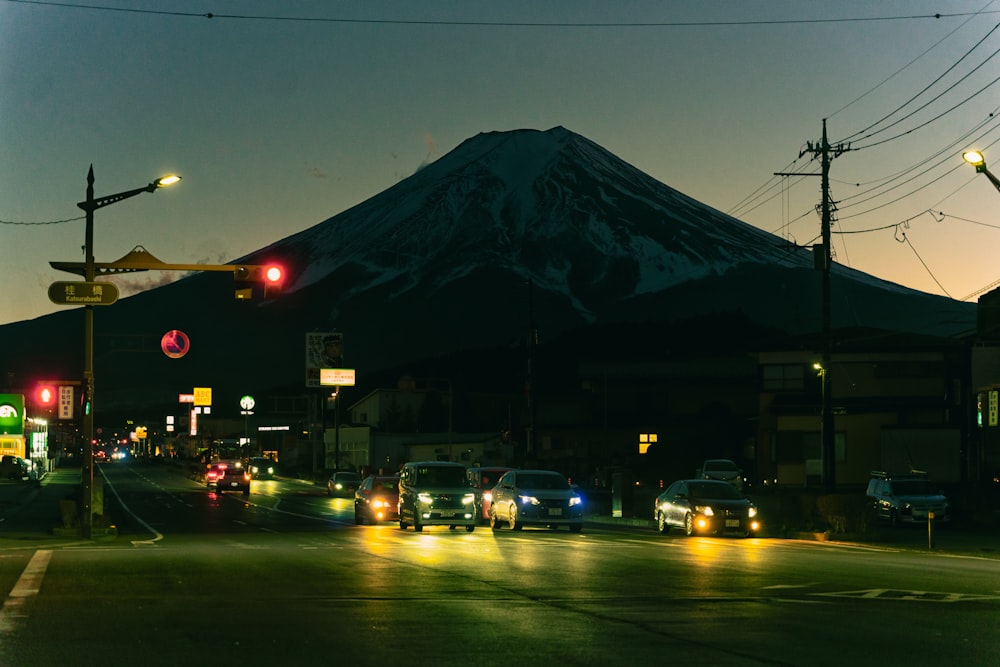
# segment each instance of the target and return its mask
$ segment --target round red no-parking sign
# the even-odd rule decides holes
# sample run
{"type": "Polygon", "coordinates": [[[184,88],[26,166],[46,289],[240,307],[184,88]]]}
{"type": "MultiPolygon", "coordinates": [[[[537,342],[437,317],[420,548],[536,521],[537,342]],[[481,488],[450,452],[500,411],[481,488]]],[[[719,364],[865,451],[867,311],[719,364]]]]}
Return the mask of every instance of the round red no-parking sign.
{"type": "Polygon", "coordinates": [[[190,341],[188,337],[184,332],[177,330],[171,330],[164,334],[161,339],[161,349],[166,356],[172,358],[181,358],[189,351],[190,345],[190,341]]]}

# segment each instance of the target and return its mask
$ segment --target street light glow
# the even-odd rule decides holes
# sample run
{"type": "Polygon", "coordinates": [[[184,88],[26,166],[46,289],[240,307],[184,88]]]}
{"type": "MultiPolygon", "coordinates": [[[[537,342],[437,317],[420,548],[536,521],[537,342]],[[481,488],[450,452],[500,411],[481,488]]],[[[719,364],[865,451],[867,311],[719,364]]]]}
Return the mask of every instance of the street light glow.
{"type": "Polygon", "coordinates": [[[154,184],[157,188],[164,187],[175,184],[181,180],[181,176],[170,174],[157,179],[154,182],[154,184]]]}
{"type": "Polygon", "coordinates": [[[976,172],[984,174],[991,183],[1000,191],[1000,181],[986,166],[984,155],[980,151],[970,150],[963,153],[962,158],[975,168],[976,172]]]}
{"type": "Polygon", "coordinates": [[[978,168],[981,167],[985,167],[985,159],[981,152],[973,150],[964,152],[962,158],[970,164],[978,168]]]}

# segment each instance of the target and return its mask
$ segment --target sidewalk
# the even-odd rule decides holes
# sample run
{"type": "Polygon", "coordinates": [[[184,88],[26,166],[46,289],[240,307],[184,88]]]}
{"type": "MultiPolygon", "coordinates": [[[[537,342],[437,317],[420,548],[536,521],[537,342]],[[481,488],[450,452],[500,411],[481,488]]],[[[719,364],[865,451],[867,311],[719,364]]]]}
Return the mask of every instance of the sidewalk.
{"type": "Polygon", "coordinates": [[[81,482],[81,470],[77,468],[59,468],[44,475],[39,481],[0,480],[0,548],[19,546],[27,542],[37,543],[51,541],[65,542],[66,537],[56,535],[56,529],[61,526],[60,501],[73,496],[81,482]]]}

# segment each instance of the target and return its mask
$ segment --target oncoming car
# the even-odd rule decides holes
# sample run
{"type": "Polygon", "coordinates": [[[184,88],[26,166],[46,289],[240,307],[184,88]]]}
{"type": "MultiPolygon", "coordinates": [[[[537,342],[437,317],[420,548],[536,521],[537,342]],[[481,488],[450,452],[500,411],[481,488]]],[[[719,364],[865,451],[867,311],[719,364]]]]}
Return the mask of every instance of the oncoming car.
{"type": "Polygon", "coordinates": [[[729,482],[710,480],[693,479],[676,481],[655,499],[654,518],[660,533],[668,533],[673,526],[682,529],[686,535],[736,533],[750,537],[755,535],[763,528],[756,507],[729,482]]]}
{"type": "Polygon", "coordinates": [[[398,508],[400,530],[412,524],[415,531],[420,532],[426,525],[446,525],[453,529],[463,525],[468,532],[473,532],[477,524],[476,507],[476,494],[467,481],[465,466],[459,463],[439,461],[407,462],[403,467],[400,475],[398,508]]]}
{"type": "Polygon", "coordinates": [[[467,469],[467,477],[471,486],[478,493],[478,515],[479,521],[484,523],[489,521],[492,498],[492,489],[503,474],[511,469],[507,467],[472,467],[467,469]]]}
{"type": "Polygon", "coordinates": [[[359,525],[367,523],[374,524],[380,521],[394,521],[398,519],[398,502],[399,494],[398,490],[399,476],[379,476],[371,475],[364,479],[355,494],[355,499],[354,503],[355,523],[359,525]]]}
{"type": "Polygon", "coordinates": [[[361,482],[360,476],[356,472],[342,471],[333,473],[327,482],[327,495],[330,497],[353,497],[361,482]]]}
{"type": "Polygon", "coordinates": [[[553,529],[566,525],[573,532],[580,532],[584,522],[582,498],[572,489],[566,477],[555,471],[543,470],[512,470],[504,474],[492,491],[492,503],[490,509],[490,526],[494,531],[506,525],[513,530],[519,530],[526,525],[547,526],[553,529]]]}
{"type": "Polygon", "coordinates": [[[272,479],[276,473],[276,464],[270,459],[262,457],[251,458],[247,467],[252,478],[256,480],[272,479]]]}

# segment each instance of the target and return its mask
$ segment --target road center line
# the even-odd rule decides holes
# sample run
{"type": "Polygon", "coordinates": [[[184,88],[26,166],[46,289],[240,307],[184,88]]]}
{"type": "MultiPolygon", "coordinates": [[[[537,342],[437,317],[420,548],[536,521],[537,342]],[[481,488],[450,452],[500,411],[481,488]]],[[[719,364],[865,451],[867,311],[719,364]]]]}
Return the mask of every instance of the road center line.
{"type": "Polygon", "coordinates": [[[38,550],[32,557],[5,601],[0,611],[0,633],[8,633],[14,631],[16,619],[25,617],[26,614],[21,613],[21,608],[26,600],[39,592],[41,583],[52,555],[52,550],[38,550]]]}

